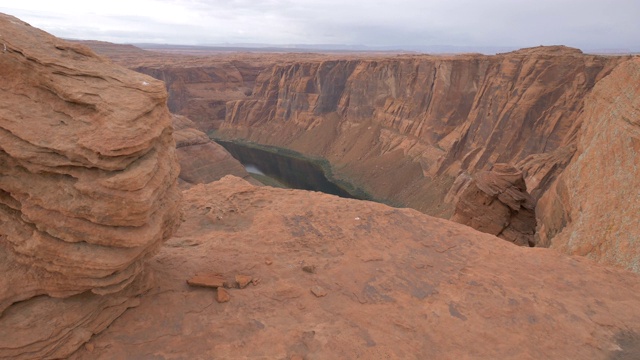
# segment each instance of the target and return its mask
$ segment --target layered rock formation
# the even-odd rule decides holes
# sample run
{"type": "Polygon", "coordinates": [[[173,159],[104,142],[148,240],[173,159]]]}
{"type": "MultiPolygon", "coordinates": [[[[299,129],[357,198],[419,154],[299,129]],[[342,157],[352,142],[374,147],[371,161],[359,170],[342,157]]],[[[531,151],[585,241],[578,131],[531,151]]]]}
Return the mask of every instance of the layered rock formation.
{"type": "Polygon", "coordinates": [[[495,237],[446,220],[433,218],[410,209],[394,209],[378,203],[344,199],[320,193],[252,186],[237,178],[227,177],[216,183],[195,186],[184,193],[184,224],[150,264],[158,277],[158,287],[142,298],[140,306],[128,312],[77,352],[71,359],[158,358],[380,359],[596,359],[637,358],[640,354],[640,276],[630,272],[602,267],[585,258],[566,256],[547,249],[517,247],[495,237]],[[212,289],[188,287],[186,280],[203,273],[219,273],[225,279],[233,279],[238,274],[257,280],[245,288],[230,288],[230,301],[218,304],[212,289]]]}
{"type": "Polygon", "coordinates": [[[541,166],[532,159],[528,167],[542,172],[530,171],[526,180],[535,179],[536,183],[529,187],[534,194],[541,194],[546,188],[536,190],[537,185],[547,186],[568,161],[580,122],[578,116],[583,111],[583,99],[597,82],[628,57],[603,57],[582,54],[579,50],[562,47],[526,49],[496,56],[464,55],[454,57],[422,56],[403,56],[381,59],[308,62],[273,67],[272,71],[260,73],[252,99],[229,102],[226,119],[216,136],[235,138],[294,149],[303,153],[327,158],[335,167],[334,173],[364,187],[367,192],[431,214],[449,216],[454,204],[443,204],[443,199],[460,171],[473,172],[489,168],[496,163],[517,163],[531,156],[556,152],[557,166],[541,166]]]}
{"type": "Polygon", "coordinates": [[[245,169],[243,165],[239,162],[227,151],[220,145],[210,140],[206,134],[196,128],[196,125],[189,119],[183,116],[172,114],[172,122],[174,129],[173,136],[176,143],[177,155],[180,165],[180,173],[179,178],[186,187],[193,184],[212,182],[218,180],[226,175],[234,175],[242,178],[257,185],[259,184],[245,169]]]}
{"type": "Polygon", "coordinates": [[[15,18],[0,14],[0,174],[0,321],[0,358],[60,358],[66,356],[96,333],[104,329],[127,308],[137,304],[137,296],[149,287],[149,279],[144,273],[144,263],[177,228],[180,195],[175,181],[178,175],[170,116],[166,106],[166,92],[162,83],[143,75],[124,69],[96,55],[84,46],[59,40],[15,18]]]}
{"type": "MultiPolygon", "coordinates": [[[[310,192],[257,187],[231,176],[214,183],[196,185],[185,192],[183,226],[162,248],[160,244],[174,233],[179,214],[178,172],[171,124],[163,84],[113,65],[82,46],[60,41],[14,18],[0,14],[0,38],[6,49],[0,55],[0,222],[0,358],[54,358],[93,359],[171,357],[212,358],[640,358],[640,277],[632,272],[604,267],[584,258],[566,256],[550,250],[517,248],[491,235],[415,211],[310,192]],[[243,283],[215,301],[212,290],[188,287],[186,280],[197,274],[216,274],[217,280],[233,278],[243,283]]],[[[518,142],[504,157],[521,163],[545,213],[539,229],[555,247],[568,249],[586,239],[594,257],[622,259],[634,267],[636,244],[633,232],[640,198],[626,186],[637,186],[639,60],[626,61],[596,85],[585,104],[569,95],[536,98],[551,107],[541,117],[520,115],[518,101],[502,103],[500,120],[519,128],[542,127],[548,148],[525,155],[543,145],[518,142]],[[548,117],[557,120],[551,129],[541,121],[548,117]],[[600,157],[598,150],[605,149],[612,157],[600,157]],[[566,116],[577,122],[566,128],[566,116]]],[[[358,107],[335,104],[331,94],[345,94],[350,80],[342,87],[308,81],[304,89],[325,88],[327,96],[291,95],[302,100],[286,105],[276,98],[275,109],[303,107],[310,100],[320,112],[308,134],[289,132],[289,122],[278,125],[294,146],[304,139],[327,146],[317,151],[340,150],[322,130],[334,123],[336,139],[348,140],[346,125],[352,126],[354,145],[344,144],[344,159],[360,152],[363,162],[380,166],[372,174],[412,175],[408,153],[430,180],[452,178],[455,172],[492,165],[503,156],[501,142],[465,153],[465,148],[499,132],[509,135],[513,129],[457,125],[439,135],[398,135],[414,126],[398,119],[385,126],[372,120],[342,121],[356,115],[325,110],[339,107],[358,113],[358,107]],[[468,155],[461,159],[430,150],[434,145],[438,151],[468,155]],[[394,149],[375,162],[376,151],[394,149]],[[438,159],[434,169],[428,166],[432,155],[438,159]]],[[[540,53],[534,50],[498,57],[506,64],[520,64],[524,80],[535,73],[531,59],[572,59],[585,67],[570,82],[586,93],[589,87],[577,85],[601,78],[617,60],[585,56],[563,49],[540,53]]],[[[518,169],[494,164],[495,171],[477,174],[474,187],[512,209],[524,212],[537,197],[528,198],[518,169]]],[[[181,150],[204,144],[205,136],[178,116],[176,136],[181,150]]],[[[340,62],[321,70],[334,84],[341,84],[340,62]]],[[[259,121],[254,129],[244,129],[249,136],[268,136],[259,121]]],[[[250,105],[238,102],[228,109],[238,115],[250,105]]],[[[407,111],[387,98],[389,113],[407,111]]],[[[427,190],[445,193],[452,186],[446,182],[427,190]]],[[[451,71],[447,87],[466,72],[451,71]]],[[[255,112],[272,106],[255,100],[255,112]]],[[[491,80],[476,83],[485,92],[491,80]]],[[[441,59],[444,68],[455,60],[441,59]]],[[[512,90],[526,98],[527,90],[512,90]]],[[[480,114],[480,104],[469,113],[480,114]]]]}
{"type": "Polygon", "coordinates": [[[165,82],[169,95],[168,106],[171,112],[185,115],[197,122],[200,128],[207,132],[216,127],[218,123],[224,120],[226,113],[226,101],[244,98],[251,93],[257,73],[262,70],[261,66],[255,66],[239,61],[234,62],[222,62],[218,64],[206,66],[184,67],[174,65],[164,67],[136,66],[131,69],[149,75],[165,82]]]}
{"type": "MultiPolygon", "coordinates": [[[[578,50],[562,47],[540,47],[494,56],[468,55],[452,57],[440,56],[406,56],[384,57],[367,55],[311,58],[298,54],[280,58],[265,54],[262,61],[243,59],[244,63],[261,64],[265,70],[256,79],[256,86],[250,98],[236,89],[225,111],[227,119],[215,136],[241,139],[293,149],[306,154],[328,158],[334,167],[334,174],[376,196],[446,218],[452,215],[456,197],[459,184],[454,182],[500,162],[515,164],[524,174],[528,191],[535,201],[543,196],[573,158],[578,145],[578,135],[585,119],[603,114],[590,115],[591,109],[584,108],[584,100],[594,87],[617,66],[628,61],[631,57],[606,57],[581,54],[578,50]]],[[[134,68],[149,68],[157,76],[176,70],[183,79],[200,79],[197,68],[214,60],[154,53],[152,61],[148,51],[141,57],[139,48],[135,55],[122,55],[113,50],[105,51],[118,61],[134,68]]],[[[552,238],[571,222],[568,213],[577,216],[576,210],[568,211],[567,176],[556,184],[538,212],[538,219],[541,226],[540,245],[549,246],[552,238]]],[[[558,247],[572,253],[589,254],[594,258],[609,257],[608,263],[634,263],[621,252],[635,253],[637,245],[614,245],[618,250],[604,250],[595,239],[585,248],[579,248],[580,241],[572,241],[574,245],[558,247]]],[[[632,198],[624,195],[632,192],[634,180],[616,182],[619,190],[590,188],[596,193],[619,192],[614,198],[623,201],[632,198]]],[[[636,165],[628,165],[614,171],[627,172],[630,179],[636,179],[636,165]]],[[[217,61],[232,64],[241,55],[216,56],[217,61]]],[[[633,244],[637,234],[631,225],[623,243],[633,244]]],[[[238,78],[231,69],[231,74],[207,80],[214,82],[238,78]]],[[[212,121],[198,124],[207,129],[216,129],[219,119],[212,121]]],[[[597,236],[609,242],[619,243],[619,236],[597,236]]],[[[630,145],[617,144],[613,147],[633,149],[632,140],[626,140],[630,145]]],[[[187,92],[175,91],[177,98],[190,98],[187,92]]],[[[212,99],[216,96],[199,93],[198,99],[212,99]]],[[[626,102],[624,95],[618,97],[606,101],[626,102]]],[[[612,143],[631,137],[612,137],[612,143]]],[[[615,228],[619,225],[603,224],[601,228],[615,228]]],[[[203,83],[193,81],[194,86],[208,87],[203,83]]],[[[588,224],[602,223],[591,218],[588,224]]],[[[626,108],[628,104],[610,105],[626,108]]],[[[225,87],[221,83],[210,88],[225,87]]]]}
{"type": "Polygon", "coordinates": [[[585,109],[579,121],[583,124],[577,145],[578,149],[572,161],[547,193],[542,196],[537,212],[539,220],[538,234],[541,244],[569,253],[583,255],[613,265],[618,265],[640,273],[640,76],[640,58],[619,65],[611,74],[598,83],[585,101],[585,109]]]}
{"type": "Polygon", "coordinates": [[[465,186],[458,198],[453,216],[450,220],[466,225],[483,232],[491,234],[521,246],[535,246],[534,234],[536,229],[535,202],[527,191],[522,172],[514,167],[507,164],[497,164],[489,171],[481,171],[475,174],[471,180],[465,186]]]}

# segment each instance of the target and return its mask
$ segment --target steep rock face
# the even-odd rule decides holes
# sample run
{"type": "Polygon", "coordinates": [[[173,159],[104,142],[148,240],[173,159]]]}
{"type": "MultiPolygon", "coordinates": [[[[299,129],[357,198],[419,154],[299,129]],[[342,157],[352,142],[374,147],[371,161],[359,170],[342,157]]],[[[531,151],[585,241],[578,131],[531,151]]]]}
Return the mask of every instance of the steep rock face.
{"type": "Polygon", "coordinates": [[[0,33],[3,45],[0,51],[0,218],[0,358],[40,358],[63,357],[73,351],[94,333],[102,330],[128,307],[136,305],[135,296],[149,287],[148,277],[143,274],[144,263],[176,229],[180,196],[176,182],[178,173],[170,116],[166,106],[166,92],[162,83],[117,66],[93,53],[86,47],[59,40],[13,17],[0,14],[0,33]]]}
{"type": "MultiPolygon", "coordinates": [[[[444,197],[460,171],[473,172],[489,168],[496,163],[517,163],[532,155],[564,151],[570,157],[576,132],[580,125],[578,117],[583,107],[583,99],[595,83],[629,57],[605,57],[585,55],[578,50],[560,47],[526,49],[496,56],[466,55],[451,57],[418,56],[378,59],[311,62],[274,66],[272,72],[263,72],[257,79],[253,99],[228,102],[227,118],[218,131],[218,136],[243,139],[265,144],[291,148],[304,153],[325,157],[335,166],[335,173],[364,187],[368,192],[429,213],[445,216],[451,212],[453,204],[443,204],[444,197]]],[[[548,186],[550,182],[540,180],[555,178],[560,167],[568,161],[560,156],[556,167],[531,166],[539,171],[527,175],[536,178],[536,185],[548,186]]]]}
{"type": "Polygon", "coordinates": [[[536,227],[535,208],[535,202],[527,191],[522,172],[514,167],[507,164],[497,164],[489,171],[481,171],[475,174],[461,192],[458,198],[454,213],[450,220],[466,225],[483,232],[491,234],[521,246],[534,246],[534,235],[536,227]]]}
{"type": "Polygon", "coordinates": [[[619,265],[640,273],[640,76],[640,59],[636,58],[619,66],[608,76],[599,82],[586,100],[585,108],[580,120],[583,124],[578,143],[578,150],[572,161],[551,188],[540,200],[537,213],[540,220],[538,234],[541,244],[569,253],[583,255],[608,264],[619,265]]]}
{"type": "Polygon", "coordinates": [[[227,177],[215,183],[194,186],[184,193],[184,223],[149,266],[158,274],[158,287],[142,298],[139,307],[127,313],[78,351],[71,359],[158,358],[287,359],[553,359],[634,359],[640,357],[640,276],[624,270],[606,268],[582,257],[570,257],[548,249],[517,247],[495,237],[446,220],[430,217],[410,209],[395,209],[376,203],[345,199],[319,193],[251,186],[238,178],[227,177]],[[229,288],[230,301],[223,303],[215,302],[215,290],[189,287],[185,280],[202,273],[220,273],[225,280],[241,275],[257,280],[243,289],[229,288]]]}
{"type": "Polygon", "coordinates": [[[242,164],[220,145],[210,140],[206,134],[196,128],[196,125],[189,119],[183,116],[172,114],[172,121],[174,130],[173,134],[176,144],[177,152],[176,152],[180,167],[180,172],[179,179],[186,185],[212,182],[220,179],[226,175],[235,175],[255,184],[260,184],[251,177],[242,164]]]}
{"type": "Polygon", "coordinates": [[[133,66],[133,70],[149,75],[165,82],[169,95],[168,106],[171,112],[184,115],[196,122],[201,130],[207,132],[217,127],[218,123],[222,122],[225,118],[227,101],[245,98],[251,92],[258,72],[264,68],[239,61],[229,61],[207,66],[180,66],[180,64],[169,64],[162,66],[133,66]]]}

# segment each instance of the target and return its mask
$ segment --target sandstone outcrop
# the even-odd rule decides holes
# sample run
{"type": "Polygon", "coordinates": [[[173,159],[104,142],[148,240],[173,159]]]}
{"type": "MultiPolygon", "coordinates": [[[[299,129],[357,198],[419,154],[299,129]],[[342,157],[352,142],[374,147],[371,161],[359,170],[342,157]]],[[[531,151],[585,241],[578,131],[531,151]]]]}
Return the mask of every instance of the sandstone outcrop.
{"type": "Polygon", "coordinates": [[[535,201],[527,191],[522,172],[509,164],[497,164],[489,171],[481,171],[475,174],[461,191],[451,220],[471,227],[482,232],[488,233],[518,245],[525,246],[535,246],[534,234],[536,228],[535,207],[535,201]]]}
{"type": "Polygon", "coordinates": [[[640,75],[640,58],[636,58],[618,66],[611,74],[599,82],[585,101],[584,111],[579,121],[583,124],[577,145],[577,152],[566,169],[553,184],[548,192],[540,199],[537,214],[539,221],[537,235],[541,244],[572,254],[583,255],[610,265],[618,265],[640,273],[640,75]]]}
{"type": "Polygon", "coordinates": [[[149,279],[144,272],[144,263],[177,228],[180,196],[176,181],[178,174],[170,115],[166,107],[166,92],[162,83],[143,75],[124,69],[96,55],[86,47],[57,39],[13,17],[0,14],[0,160],[0,305],[0,358],[60,358],[66,356],[96,333],[104,329],[127,308],[136,305],[138,295],[149,287],[149,279]]]}
{"type": "Polygon", "coordinates": [[[535,179],[530,189],[539,196],[546,188],[535,189],[537,185],[548,186],[568,160],[580,126],[579,115],[583,110],[583,100],[596,83],[629,57],[606,57],[582,54],[579,50],[562,47],[540,47],[492,56],[475,55],[445,56],[397,56],[393,58],[304,62],[276,66],[258,76],[252,98],[228,102],[226,119],[215,136],[242,139],[258,143],[289,148],[307,154],[327,158],[334,167],[334,174],[361,186],[369,193],[427,213],[449,217],[454,205],[442,203],[456,177],[462,170],[471,173],[488,169],[495,163],[518,163],[531,156],[556,152],[557,167],[536,166],[535,179]]]}
{"type": "Polygon", "coordinates": [[[172,121],[174,129],[173,136],[175,140],[177,150],[176,154],[180,165],[180,173],[179,178],[185,186],[201,183],[208,183],[218,180],[226,175],[235,175],[255,184],[259,186],[259,182],[251,177],[242,164],[238,161],[226,150],[220,145],[210,140],[208,136],[197,128],[195,124],[189,119],[183,116],[172,114],[172,121]]]}
{"type": "Polygon", "coordinates": [[[148,266],[157,274],[157,287],[140,299],[140,305],[125,314],[73,355],[71,359],[174,358],[373,359],[597,359],[638,358],[640,341],[640,276],[627,271],[603,267],[583,257],[570,257],[548,249],[516,247],[498,238],[446,220],[433,218],[410,209],[394,209],[381,204],[340,198],[320,193],[253,186],[237,178],[225,177],[221,181],[192,187],[184,193],[184,223],[148,266]],[[191,287],[184,281],[202,273],[222,273],[226,278],[239,274],[260,278],[260,283],[241,289],[229,289],[230,302],[218,303],[213,289],[191,287]],[[306,265],[315,266],[314,273],[301,270],[306,265]]]}

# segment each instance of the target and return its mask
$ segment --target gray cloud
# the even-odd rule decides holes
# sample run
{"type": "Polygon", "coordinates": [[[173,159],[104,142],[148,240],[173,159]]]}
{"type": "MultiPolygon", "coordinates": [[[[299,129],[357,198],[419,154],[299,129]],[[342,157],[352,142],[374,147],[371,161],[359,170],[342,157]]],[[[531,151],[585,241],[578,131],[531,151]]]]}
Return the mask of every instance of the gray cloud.
{"type": "MultiPolygon", "coordinates": [[[[358,44],[374,46],[412,45],[497,46],[526,46],[560,44],[585,48],[617,48],[640,49],[638,38],[640,26],[636,18],[640,11],[640,0],[484,0],[298,0],[147,0],[131,2],[113,0],[99,5],[58,1],[55,8],[37,5],[35,1],[0,1],[0,11],[16,16],[58,36],[73,38],[88,38],[120,42],[158,42],[192,44],[249,43],[290,44],[358,44]]],[[[53,3],[45,0],[42,4],[53,3]]]]}

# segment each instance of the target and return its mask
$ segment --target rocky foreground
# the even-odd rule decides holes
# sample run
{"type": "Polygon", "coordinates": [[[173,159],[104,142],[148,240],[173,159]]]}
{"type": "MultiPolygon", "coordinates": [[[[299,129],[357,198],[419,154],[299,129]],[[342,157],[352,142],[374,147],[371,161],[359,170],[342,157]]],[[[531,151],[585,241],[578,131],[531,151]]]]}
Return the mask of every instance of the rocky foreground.
{"type": "Polygon", "coordinates": [[[181,358],[350,359],[604,359],[625,355],[640,356],[640,276],[626,271],[603,267],[581,257],[568,257],[547,249],[523,248],[450,221],[430,217],[411,209],[395,209],[376,203],[344,199],[320,193],[253,186],[236,177],[227,177],[216,183],[195,186],[184,193],[184,223],[148,266],[155,272],[156,287],[141,298],[140,305],[125,314],[74,355],[73,359],[152,358],[181,358]],[[216,290],[189,286],[185,281],[198,274],[219,274],[227,283],[230,301],[218,303],[216,290]],[[235,275],[245,275],[256,282],[243,288],[235,288],[235,275]]]}
{"type": "MultiPolygon", "coordinates": [[[[120,67],[92,53],[88,48],[57,39],[15,18],[0,14],[0,36],[7,50],[0,50],[0,291],[0,359],[235,358],[303,359],[364,358],[611,359],[640,357],[640,276],[630,271],[606,267],[583,257],[570,257],[551,250],[517,247],[499,238],[447,220],[434,218],[410,209],[395,209],[376,203],[344,199],[320,193],[259,187],[231,175],[211,184],[196,184],[216,176],[209,167],[193,161],[181,174],[185,192],[179,192],[176,152],[185,154],[184,161],[199,159],[210,150],[233,171],[242,170],[226,161],[186,119],[172,118],[166,106],[167,95],[162,83],[120,67]],[[192,157],[184,149],[208,149],[192,157]]],[[[571,198],[590,189],[573,180],[581,171],[579,160],[590,160],[602,140],[636,129],[637,116],[627,117],[637,109],[633,84],[602,90],[600,112],[630,120],[605,128],[585,128],[597,141],[578,143],[579,158],[558,181],[556,195],[571,198]],[[625,106],[614,106],[621,93],[631,96],[625,106]]],[[[529,206],[518,177],[506,185],[489,175],[476,177],[476,187],[499,199],[509,208],[529,206]]],[[[549,200],[550,213],[575,218],[575,211],[602,207],[604,196],[594,196],[587,202],[549,200]]],[[[626,178],[606,163],[602,166],[616,183],[626,178]]],[[[633,80],[638,73],[632,65],[619,71],[633,80]]],[[[633,199],[633,194],[621,194],[614,199],[633,199]]],[[[619,222],[618,231],[629,228],[627,222],[619,222]]],[[[502,176],[518,173],[503,167],[502,176]]]]}

